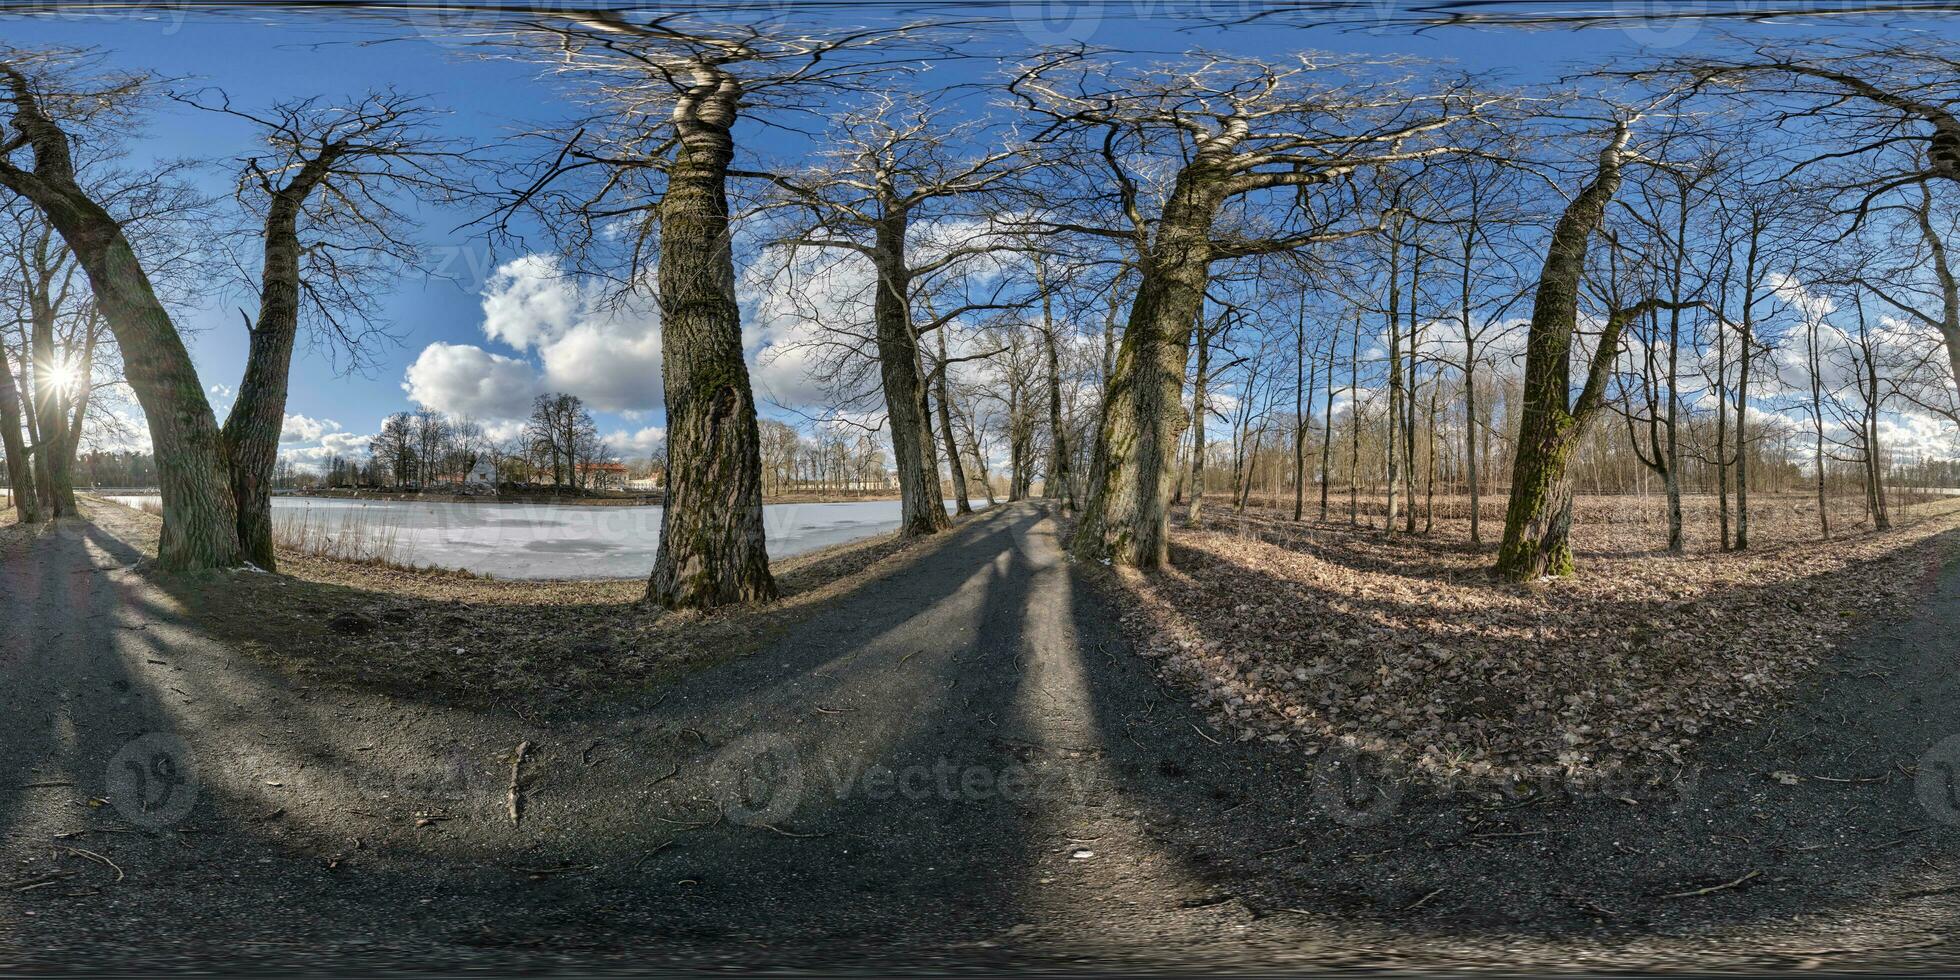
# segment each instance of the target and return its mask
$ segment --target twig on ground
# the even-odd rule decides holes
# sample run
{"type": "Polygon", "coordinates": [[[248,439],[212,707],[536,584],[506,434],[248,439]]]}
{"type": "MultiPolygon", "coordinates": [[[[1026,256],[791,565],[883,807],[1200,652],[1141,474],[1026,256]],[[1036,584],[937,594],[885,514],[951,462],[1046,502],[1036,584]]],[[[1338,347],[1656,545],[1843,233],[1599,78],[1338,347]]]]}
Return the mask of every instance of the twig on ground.
{"type": "Polygon", "coordinates": [[[117,882],[124,880],[126,876],[122,868],[104,855],[82,848],[70,846],[64,846],[68,853],[105,865],[115,872],[117,882]]]}
{"type": "Polygon", "coordinates": [[[1761,875],[1760,870],[1752,870],[1746,874],[1734,880],[1717,885],[1675,893],[1665,894],[1659,897],[1666,898],[1678,898],[1702,896],[1735,888],[1761,875]]]}
{"type": "Polygon", "coordinates": [[[521,784],[521,767],[530,748],[529,740],[524,740],[517,746],[513,758],[507,794],[507,807],[509,818],[514,826],[520,824],[522,816],[524,799],[521,784]]]}

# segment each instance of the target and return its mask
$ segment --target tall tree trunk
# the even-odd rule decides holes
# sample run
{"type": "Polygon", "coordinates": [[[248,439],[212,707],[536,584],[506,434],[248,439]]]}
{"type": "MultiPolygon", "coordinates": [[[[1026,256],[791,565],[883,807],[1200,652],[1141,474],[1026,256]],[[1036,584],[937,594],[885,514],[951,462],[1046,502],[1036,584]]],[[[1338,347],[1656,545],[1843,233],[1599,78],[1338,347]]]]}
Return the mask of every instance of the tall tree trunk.
{"type": "Polygon", "coordinates": [[[1831,534],[1826,487],[1825,425],[1822,413],[1821,356],[1819,349],[1819,324],[1816,318],[1807,316],[1809,321],[1806,325],[1808,363],[1811,385],[1811,404],[1814,433],[1814,462],[1816,474],[1815,486],[1819,512],[1820,532],[1823,540],[1830,541],[1831,534]]]}
{"type": "Polygon", "coordinates": [[[1685,550],[1678,424],[1679,394],[1679,360],[1682,289],[1685,275],[1689,188],[1684,180],[1677,184],[1681,196],[1670,285],[1670,298],[1675,305],[1669,312],[1669,338],[1665,432],[1666,469],[1663,477],[1667,498],[1668,526],[1667,553],[1680,556],[1685,550]]]}
{"type": "Polygon", "coordinates": [[[1212,255],[1211,228],[1224,193],[1224,174],[1201,155],[1180,172],[1158,223],[1155,239],[1141,264],[1139,286],[1119,348],[1115,370],[1099,424],[1097,459],[1072,548],[1076,556],[1142,567],[1162,566],[1169,562],[1168,503],[1176,450],[1187,420],[1182,418],[1182,388],[1188,363],[1190,332],[1200,312],[1212,255]]]}
{"type": "Polygon", "coordinates": [[[1410,244],[1411,279],[1408,306],[1409,329],[1406,367],[1407,379],[1404,389],[1403,434],[1405,468],[1404,479],[1404,492],[1407,503],[1405,518],[1405,532],[1412,534],[1416,531],[1415,481],[1416,477],[1416,412],[1419,329],[1418,312],[1421,269],[1421,254],[1419,242],[1412,240],[1410,244]]]}
{"type": "Polygon", "coordinates": [[[1749,242],[1745,255],[1743,310],[1740,324],[1738,377],[1735,401],[1736,489],[1736,520],[1735,547],[1739,552],[1749,548],[1749,494],[1750,450],[1747,432],[1748,404],[1754,348],[1753,318],[1754,288],[1762,221],[1752,216],[1749,242]]]}
{"type": "MultiPolygon", "coordinates": [[[[1571,402],[1570,363],[1589,241],[1621,183],[1622,158],[1631,133],[1623,124],[1603,151],[1593,180],[1572,200],[1556,223],[1537,285],[1528,333],[1522,411],[1503,541],[1494,571],[1512,582],[1571,573],[1574,564],[1571,547],[1572,491],[1567,469],[1573,452],[1601,401],[1629,311],[1615,311],[1603,332],[1577,405],[1571,402]]],[[[1644,303],[1634,315],[1646,312],[1644,303]]]]}
{"type": "Polygon", "coordinates": [[[1189,477],[1190,499],[1187,521],[1192,527],[1198,525],[1206,487],[1206,425],[1210,352],[1210,333],[1206,330],[1201,314],[1194,326],[1197,347],[1191,427],[1193,442],[1189,477]]]}
{"type": "Polygon", "coordinates": [[[1425,494],[1424,519],[1424,534],[1433,533],[1435,492],[1438,473],[1438,442],[1436,438],[1438,414],[1439,382],[1432,380],[1427,422],[1429,436],[1425,494]]]}
{"type": "Polygon", "coordinates": [[[956,514],[967,515],[973,512],[964,471],[954,433],[950,403],[948,374],[950,369],[945,338],[946,327],[941,327],[937,334],[938,362],[934,374],[939,418],[943,447],[948,460],[950,476],[956,500],[956,514]]]}
{"type": "MultiPolygon", "coordinates": [[[[1714,392],[1717,410],[1716,415],[1715,457],[1718,497],[1718,526],[1721,550],[1725,552],[1732,550],[1730,503],[1728,440],[1729,397],[1728,378],[1728,360],[1726,346],[1726,315],[1717,315],[1715,319],[1715,346],[1717,354],[1717,370],[1714,380],[1714,392]]],[[[1716,295],[1727,297],[1726,271],[1723,283],[1716,295]]]]}
{"type": "Polygon", "coordinates": [[[1056,325],[1052,313],[1052,298],[1044,264],[1038,257],[1036,267],[1042,306],[1043,332],[1048,384],[1048,410],[1051,439],[1047,475],[1044,485],[1044,497],[1061,502],[1061,513],[1066,514],[1074,512],[1075,506],[1070,469],[1070,454],[1062,405],[1062,386],[1056,325]]]}
{"type": "Polygon", "coordinates": [[[1481,475],[1479,465],[1477,430],[1478,425],[1476,388],[1477,340],[1471,321],[1473,286],[1472,269],[1480,198],[1473,197],[1470,232],[1462,238],[1463,260],[1460,268],[1459,287],[1460,324],[1464,342],[1465,460],[1466,482],[1469,504],[1469,520],[1470,542],[1474,547],[1482,544],[1480,513],[1481,475]]]}
{"type": "Polygon", "coordinates": [[[1296,379],[1294,461],[1294,495],[1293,520],[1297,522],[1303,519],[1304,510],[1306,469],[1305,452],[1307,433],[1310,421],[1306,413],[1306,348],[1304,336],[1305,297],[1303,292],[1296,330],[1296,379]]]}
{"type": "Polygon", "coordinates": [[[0,447],[5,449],[10,497],[19,522],[25,524],[37,523],[43,519],[29,453],[22,436],[22,407],[11,368],[5,361],[4,349],[0,349],[0,447]]]}
{"type": "Polygon", "coordinates": [[[1401,441],[1401,414],[1405,395],[1400,332],[1400,270],[1401,242],[1399,236],[1400,223],[1398,218],[1393,227],[1390,245],[1385,326],[1388,337],[1388,387],[1387,430],[1385,442],[1385,465],[1387,484],[1383,534],[1393,534],[1398,515],[1398,452],[1401,441]]]}
{"type": "Polygon", "coordinates": [[[662,364],[668,432],[669,483],[657,558],[648,582],[648,600],[668,608],[698,608],[773,598],[777,591],[769,567],[762,519],[760,441],[753,395],[743,352],[731,247],[726,177],[733,154],[732,128],[741,94],[737,81],[726,72],[706,64],[696,65],[690,86],[673,110],[678,142],[660,209],[660,252],[657,279],[663,327],[662,364]]]}
{"type": "Polygon", "coordinates": [[[332,161],[309,163],[290,187],[273,195],[263,227],[260,309],[256,322],[248,321],[249,345],[245,369],[234,402],[222,430],[236,512],[239,541],[244,559],[268,571],[276,569],[270,492],[287,401],[291,361],[298,327],[300,292],[300,245],[297,225],[301,204],[332,161]]]}
{"type": "Polygon", "coordinates": [[[879,278],[874,300],[875,338],[901,501],[900,533],[905,536],[932,534],[949,526],[939,485],[937,459],[918,371],[919,353],[910,315],[910,278],[905,252],[907,222],[902,214],[888,214],[876,223],[873,256],[879,278]]]}
{"type": "Polygon", "coordinates": [[[33,391],[31,395],[33,410],[32,430],[37,444],[33,459],[36,475],[36,489],[41,495],[43,507],[50,518],[56,519],[77,514],[70,464],[72,457],[70,448],[68,391],[63,384],[63,367],[54,334],[56,312],[43,282],[31,290],[30,306],[33,391]]]}
{"type": "Polygon", "coordinates": [[[1358,524],[1359,457],[1361,422],[1358,379],[1359,365],[1359,347],[1362,322],[1362,313],[1357,306],[1354,327],[1350,339],[1350,454],[1348,476],[1349,522],[1352,527],[1358,524]]]}
{"type": "Polygon", "coordinates": [[[1335,349],[1338,338],[1338,327],[1328,340],[1325,382],[1325,395],[1320,453],[1319,520],[1326,522],[1329,512],[1329,497],[1331,484],[1332,432],[1335,393],[1334,389],[1335,349]]]}

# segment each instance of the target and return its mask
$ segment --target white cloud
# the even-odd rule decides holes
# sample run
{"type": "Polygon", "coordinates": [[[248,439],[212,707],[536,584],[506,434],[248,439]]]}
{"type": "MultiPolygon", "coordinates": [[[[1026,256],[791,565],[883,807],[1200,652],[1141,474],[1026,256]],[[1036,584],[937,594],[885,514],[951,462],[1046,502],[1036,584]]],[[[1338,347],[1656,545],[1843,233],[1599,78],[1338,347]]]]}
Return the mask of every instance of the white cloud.
{"type": "Polygon", "coordinates": [[[651,300],[634,296],[607,298],[600,287],[567,274],[554,256],[529,255],[500,266],[485,287],[482,302],[484,335],[521,351],[534,351],[542,367],[541,386],[575,394],[601,411],[645,411],[661,406],[661,337],[657,307],[651,300]]]}
{"type": "Polygon", "coordinates": [[[605,436],[603,441],[613,452],[625,456],[647,456],[665,445],[665,427],[651,426],[634,431],[619,430],[605,436]]]}
{"type": "Polygon", "coordinates": [[[326,434],[340,430],[342,426],[339,422],[329,419],[315,419],[302,415],[294,414],[285,416],[280,438],[281,443],[310,443],[319,441],[326,434]]]}
{"type": "Polygon", "coordinates": [[[439,342],[428,345],[408,368],[403,386],[410,399],[421,405],[441,411],[493,419],[523,418],[541,389],[531,364],[474,346],[439,342]]]}
{"type": "Polygon", "coordinates": [[[373,434],[359,434],[342,431],[327,431],[318,436],[318,444],[298,446],[282,447],[279,455],[282,460],[288,461],[303,469],[319,472],[323,470],[328,459],[335,456],[358,461],[366,456],[373,434]]]}

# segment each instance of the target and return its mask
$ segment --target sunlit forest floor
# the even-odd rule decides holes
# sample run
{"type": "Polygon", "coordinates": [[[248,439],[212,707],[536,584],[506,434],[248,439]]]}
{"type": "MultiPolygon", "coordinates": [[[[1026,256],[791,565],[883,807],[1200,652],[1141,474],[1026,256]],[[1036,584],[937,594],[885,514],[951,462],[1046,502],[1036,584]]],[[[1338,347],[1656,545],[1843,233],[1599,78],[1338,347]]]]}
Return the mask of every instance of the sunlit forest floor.
{"type": "Polygon", "coordinates": [[[1484,788],[1551,779],[1573,786],[1637,783],[1681,766],[1696,743],[1719,728],[1758,720],[1827,658],[1835,640],[1859,623],[1901,612],[1925,590],[1928,575],[1956,553],[1960,500],[1937,498],[1893,505],[1895,530],[1877,534],[1862,524],[1862,500],[1833,500],[1835,540],[1819,541],[1815,497],[1788,493],[1752,499],[1750,551],[1720,553],[1712,496],[1686,500],[1688,555],[1665,555],[1666,521],[1660,497],[1581,497],[1577,515],[1578,574],[1521,587],[1495,582],[1486,574],[1502,527],[1502,499],[1485,502],[1482,547],[1469,544],[1467,500],[1439,499],[1431,533],[1382,535],[1380,498],[1361,501],[1362,527],[1347,524],[1347,499],[1337,496],[1324,523],[1312,499],[1304,522],[1291,521],[1291,498],[1241,513],[1208,499],[1200,528],[1176,519],[1170,572],[1116,575],[1132,637],[1230,738],[1286,743],[1311,756],[1337,745],[1379,754],[1428,781],[1484,788]]]}

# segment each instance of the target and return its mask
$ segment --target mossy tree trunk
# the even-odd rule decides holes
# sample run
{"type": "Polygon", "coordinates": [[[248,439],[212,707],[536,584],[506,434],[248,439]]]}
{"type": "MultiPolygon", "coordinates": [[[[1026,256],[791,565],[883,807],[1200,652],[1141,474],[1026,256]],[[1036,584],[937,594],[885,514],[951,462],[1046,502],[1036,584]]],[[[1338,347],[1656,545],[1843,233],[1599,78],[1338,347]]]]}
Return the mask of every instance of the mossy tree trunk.
{"type": "Polygon", "coordinates": [[[1649,299],[1610,313],[1592,358],[1585,383],[1575,403],[1571,395],[1570,366],[1589,241],[1619,187],[1630,131],[1622,124],[1601,154],[1595,177],[1567,207],[1556,224],[1538,282],[1528,334],[1521,419],[1503,540],[1494,572],[1503,578],[1517,582],[1574,571],[1571,537],[1573,497],[1568,468],[1574,450],[1601,407],[1626,325],[1658,308],[1674,308],[1679,304],[1649,299]]]}
{"type": "Polygon", "coordinates": [[[762,519],[760,441],[752,390],[742,348],[726,184],[734,147],[731,133],[741,93],[737,79],[716,65],[699,62],[673,116],[678,143],[660,205],[660,251],[657,278],[663,329],[662,364],[668,431],[668,491],[658,553],[647,591],[649,601],[670,608],[701,608],[773,598],[777,592],[768,564],[762,519]]]}
{"type": "Polygon", "coordinates": [[[1222,174],[1213,172],[1201,156],[1180,173],[1163,211],[1154,240],[1140,263],[1140,282],[1120,344],[1098,432],[1099,459],[1071,548],[1078,557],[1148,568],[1166,565],[1169,557],[1169,499],[1176,449],[1186,423],[1181,399],[1192,331],[1199,317],[1213,256],[1212,225],[1226,193],[1222,174]]]}

